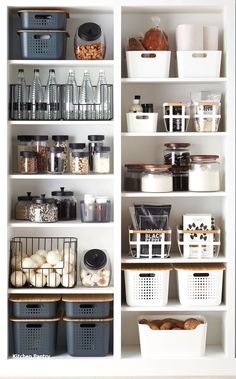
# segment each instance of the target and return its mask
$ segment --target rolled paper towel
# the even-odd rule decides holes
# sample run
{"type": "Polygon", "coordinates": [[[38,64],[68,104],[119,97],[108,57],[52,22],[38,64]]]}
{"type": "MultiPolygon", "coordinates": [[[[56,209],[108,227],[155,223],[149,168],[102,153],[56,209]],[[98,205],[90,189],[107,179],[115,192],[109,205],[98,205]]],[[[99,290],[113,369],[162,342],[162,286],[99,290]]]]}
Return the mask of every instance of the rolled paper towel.
{"type": "Polygon", "coordinates": [[[208,50],[217,51],[218,49],[218,27],[214,26],[204,26],[203,31],[203,46],[204,50],[208,50]]]}
{"type": "Polygon", "coordinates": [[[176,41],[177,51],[190,51],[203,50],[203,25],[191,24],[182,24],[177,26],[176,31],[176,41]]]}

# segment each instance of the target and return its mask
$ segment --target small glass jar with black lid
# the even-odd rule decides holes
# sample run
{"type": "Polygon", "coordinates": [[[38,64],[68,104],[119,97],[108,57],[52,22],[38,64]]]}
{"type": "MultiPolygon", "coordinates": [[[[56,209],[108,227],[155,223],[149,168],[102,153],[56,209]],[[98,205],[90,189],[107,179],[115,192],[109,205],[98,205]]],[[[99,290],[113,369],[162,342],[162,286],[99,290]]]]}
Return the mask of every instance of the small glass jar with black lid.
{"type": "Polygon", "coordinates": [[[19,196],[17,199],[17,202],[15,208],[15,219],[18,220],[29,220],[29,210],[33,200],[34,199],[39,198],[36,196],[31,196],[31,192],[27,192],[27,195],[23,196],[19,196]]]}
{"type": "Polygon", "coordinates": [[[141,175],[143,171],[144,173],[146,165],[142,164],[126,164],[125,166],[124,179],[124,190],[127,191],[136,192],[140,192],[141,190],[141,175]]]}
{"type": "Polygon", "coordinates": [[[75,152],[84,152],[86,147],[86,144],[84,143],[70,143],[69,146],[69,156],[70,168],[70,172],[72,172],[72,153],[75,152]]]}
{"type": "Polygon", "coordinates": [[[29,209],[29,219],[31,222],[42,223],[50,223],[57,222],[58,220],[58,209],[56,204],[56,200],[52,198],[46,198],[44,193],[41,196],[35,199],[33,199],[32,203],[29,209]]]}
{"type": "Polygon", "coordinates": [[[105,39],[104,34],[101,28],[98,24],[92,22],[88,22],[80,25],[77,29],[75,34],[74,43],[74,48],[75,58],[79,60],[100,60],[104,59],[106,48],[105,39]]]}
{"type": "Polygon", "coordinates": [[[94,155],[97,147],[103,146],[104,140],[105,139],[104,135],[89,135],[88,138],[89,142],[90,141],[88,145],[89,153],[89,167],[90,171],[93,171],[94,167],[94,155]]]}
{"type": "Polygon", "coordinates": [[[92,249],[85,252],[81,260],[80,271],[80,275],[81,281],[83,286],[88,287],[96,287],[94,286],[102,287],[106,287],[109,285],[111,278],[111,266],[109,257],[104,250],[96,249],[92,249]]]}
{"type": "Polygon", "coordinates": [[[48,173],[53,174],[63,174],[65,171],[65,163],[64,148],[62,147],[57,147],[53,146],[48,148],[48,173]]]}
{"type": "Polygon", "coordinates": [[[20,171],[20,153],[23,151],[31,151],[32,149],[32,136],[30,135],[18,135],[17,138],[17,165],[19,173],[20,171]]]}
{"type": "Polygon", "coordinates": [[[108,146],[98,146],[95,148],[95,152],[93,156],[93,172],[97,174],[105,174],[110,173],[110,147],[108,146]]]}
{"type": "Polygon", "coordinates": [[[52,191],[51,194],[56,201],[56,202],[58,209],[58,220],[60,221],[65,220],[63,221],[75,220],[77,216],[77,202],[73,191],[66,191],[65,192],[64,187],[60,187],[60,191],[52,191]]]}
{"type": "Polygon", "coordinates": [[[165,143],[164,158],[165,164],[172,165],[173,183],[173,191],[188,191],[189,170],[190,158],[190,143],[165,143]]]}
{"type": "Polygon", "coordinates": [[[38,157],[36,152],[32,151],[21,151],[20,154],[20,173],[23,174],[36,174],[38,171],[38,157]]]}

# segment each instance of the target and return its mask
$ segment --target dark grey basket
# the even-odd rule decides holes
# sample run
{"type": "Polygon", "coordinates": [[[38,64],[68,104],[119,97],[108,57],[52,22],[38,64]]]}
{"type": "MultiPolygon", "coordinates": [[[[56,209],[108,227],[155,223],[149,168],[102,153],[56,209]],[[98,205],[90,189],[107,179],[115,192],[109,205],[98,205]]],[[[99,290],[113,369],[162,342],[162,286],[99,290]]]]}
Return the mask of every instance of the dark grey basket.
{"type": "Polygon", "coordinates": [[[58,310],[58,304],[61,296],[55,295],[43,296],[45,295],[36,296],[38,295],[12,295],[8,298],[12,303],[12,309],[13,317],[22,318],[30,318],[34,319],[39,318],[52,318],[57,316],[58,310]]]}
{"type": "Polygon", "coordinates": [[[112,295],[65,295],[61,297],[65,305],[65,316],[71,318],[103,318],[108,317],[111,313],[111,303],[113,299],[112,295]]]}
{"type": "Polygon", "coordinates": [[[21,49],[21,53],[22,59],[28,59],[47,60],[51,59],[60,60],[65,59],[66,55],[66,49],[67,37],[70,35],[65,31],[59,31],[47,30],[43,31],[37,30],[19,30],[18,33],[20,37],[21,49]]]}
{"type": "Polygon", "coordinates": [[[109,355],[110,330],[112,322],[112,318],[102,319],[87,320],[77,319],[71,319],[64,317],[66,324],[67,350],[68,354],[75,357],[99,357],[109,355]]]}
{"type": "Polygon", "coordinates": [[[35,11],[31,10],[20,10],[22,11],[18,11],[21,21],[21,28],[24,29],[59,29],[61,30],[66,29],[67,17],[68,19],[69,14],[65,12],[61,11],[45,10],[39,10],[35,11]]]}

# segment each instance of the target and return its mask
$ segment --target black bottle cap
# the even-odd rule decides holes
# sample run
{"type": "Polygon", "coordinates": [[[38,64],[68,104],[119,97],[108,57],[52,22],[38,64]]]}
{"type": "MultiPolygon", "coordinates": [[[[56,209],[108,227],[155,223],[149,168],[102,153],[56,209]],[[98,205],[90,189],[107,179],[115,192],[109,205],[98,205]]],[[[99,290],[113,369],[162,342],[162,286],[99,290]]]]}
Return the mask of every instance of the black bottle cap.
{"type": "Polygon", "coordinates": [[[96,249],[92,249],[88,251],[87,251],[84,256],[84,263],[88,268],[93,269],[100,269],[104,267],[106,265],[107,261],[107,257],[103,250],[96,249]]]}
{"type": "Polygon", "coordinates": [[[78,29],[78,36],[82,39],[86,41],[94,41],[101,37],[101,28],[98,24],[90,22],[89,22],[81,25],[80,26],[78,29]]]}
{"type": "Polygon", "coordinates": [[[134,99],[139,100],[141,99],[141,96],[140,95],[136,95],[135,94],[134,99]]]}

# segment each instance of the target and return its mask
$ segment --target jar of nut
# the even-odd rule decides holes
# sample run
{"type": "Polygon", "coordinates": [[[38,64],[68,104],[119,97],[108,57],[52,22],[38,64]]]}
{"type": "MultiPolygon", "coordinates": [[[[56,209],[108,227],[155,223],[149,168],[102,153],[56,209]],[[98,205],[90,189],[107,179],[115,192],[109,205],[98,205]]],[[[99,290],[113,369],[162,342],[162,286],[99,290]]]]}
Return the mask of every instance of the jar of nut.
{"type": "Polygon", "coordinates": [[[45,198],[45,194],[42,194],[39,198],[33,199],[33,200],[32,204],[29,209],[29,219],[31,222],[42,223],[50,223],[57,222],[58,220],[58,210],[55,199],[47,199],[45,198]]]}
{"type": "Polygon", "coordinates": [[[111,277],[111,266],[109,258],[105,251],[98,249],[92,249],[85,252],[82,258],[80,268],[80,275],[82,286],[88,287],[92,287],[96,286],[101,287],[105,287],[109,286],[110,281],[111,277]]]}
{"type": "Polygon", "coordinates": [[[48,136],[44,135],[34,135],[36,136],[32,136],[32,144],[33,152],[34,150],[37,154],[37,159],[38,171],[39,173],[43,172],[43,173],[47,172],[48,164],[47,156],[48,150],[48,145],[47,140],[48,142],[48,136]]]}
{"type": "Polygon", "coordinates": [[[95,23],[90,22],[82,24],[78,27],[75,34],[74,43],[74,50],[76,59],[81,60],[100,60],[104,59],[106,49],[105,40],[104,34],[100,26],[95,23]]]}
{"type": "Polygon", "coordinates": [[[73,152],[72,155],[72,164],[71,166],[72,174],[86,175],[89,171],[89,153],[87,152],[73,152]]]}
{"type": "Polygon", "coordinates": [[[37,167],[37,153],[33,151],[22,151],[20,154],[20,173],[25,174],[34,174],[38,172],[37,167]]]}

